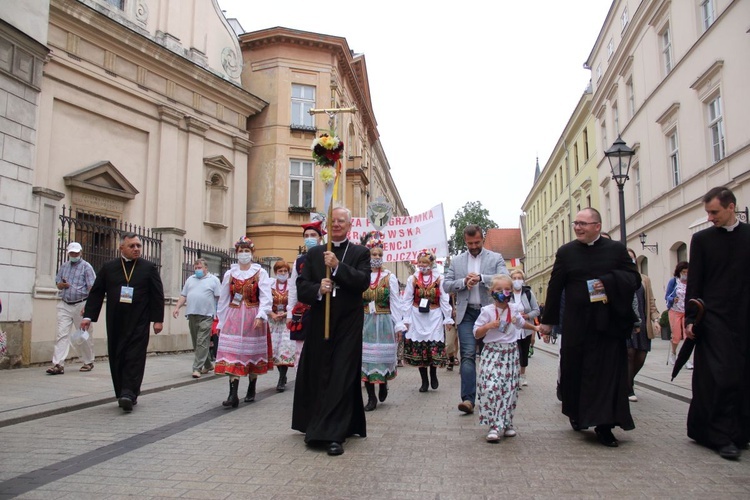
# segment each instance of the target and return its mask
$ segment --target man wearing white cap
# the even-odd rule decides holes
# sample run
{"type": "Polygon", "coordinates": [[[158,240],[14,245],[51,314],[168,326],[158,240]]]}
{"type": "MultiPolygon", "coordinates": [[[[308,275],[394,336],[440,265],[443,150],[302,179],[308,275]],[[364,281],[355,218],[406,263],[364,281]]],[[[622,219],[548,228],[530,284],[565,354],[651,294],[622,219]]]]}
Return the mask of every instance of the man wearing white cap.
{"type": "MultiPolygon", "coordinates": [[[[56,285],[60,293],[60,301],[57,306],[57,332],[54,351],[52,360],[53,366],[47,370],[48,375],[64,374],[64,362],[68,355],[71,344],[71,332],[79,329],[86,300],[96,277],[93,267],[86,261],[81,258],[82,246],[76,242],[71,242],[67,248],[69,260],[62,265],[56,276],[56,285]]],[[[83,372],[91,371],[94,366],[93,362],[94,358],[93,333],[90,328],[74,347],[84,364],[79,370],[83,372]]]]}

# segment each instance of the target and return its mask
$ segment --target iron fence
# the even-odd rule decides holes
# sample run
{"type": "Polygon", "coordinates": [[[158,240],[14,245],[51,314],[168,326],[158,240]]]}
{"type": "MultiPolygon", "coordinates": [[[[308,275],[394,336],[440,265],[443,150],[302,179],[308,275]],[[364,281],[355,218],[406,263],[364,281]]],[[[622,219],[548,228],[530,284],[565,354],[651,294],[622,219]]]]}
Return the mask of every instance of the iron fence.
{"type": "MultiPolygon", "coordinates": [[[[182,280],[183,284],[194,271],[194,263],[196,259],[201,258],[206,261],[208,270],[222,280],[224,275],[231,265],[237,263],[236,255],[233,249],[225,249],[186,239],[183,246],[182,280]]],[[[258,264],[270,274],[270,264],[268,258],[259,258],[254,255],[252,260],[258,264]]]]}
{"type": "Polygon", "coordinates": [[[161,270],[161,250],[162,242],[161,237],[150,229],[103,215],[63,206],[59,217],[60,223],[57,241],[57,270],[67,259],[67,246],[74,241],[81,244],[83,258],[90,263],[97,272],[105,262],[120,257],[119,245],[122,235],[129,233],[137,234],[142,241],[143,247],[141,257],[152,262],[161,270]]]}

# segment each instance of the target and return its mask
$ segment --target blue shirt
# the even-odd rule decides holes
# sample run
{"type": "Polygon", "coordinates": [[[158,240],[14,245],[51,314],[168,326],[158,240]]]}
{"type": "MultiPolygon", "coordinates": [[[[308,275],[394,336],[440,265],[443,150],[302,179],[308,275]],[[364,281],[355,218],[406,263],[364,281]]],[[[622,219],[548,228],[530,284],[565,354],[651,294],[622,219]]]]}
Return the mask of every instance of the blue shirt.
{"type": "Polygon", "coordinates": [[[194,275],[190,276],[185,283],[181,295],[186,297],[186,315],[216,316],[216,304],[221,291],[221,284],[218,278],[212,274],[208,274],[202,278],[198,278],[194,275]]]}
{"type": "Polygon", "coordinates": [[[59,295],[62,300],[67,303],[71,303],[78,302],[87,298],[96,276],[92,266],[86,261],[82,259],[75,263],[68,261],[61,266],[55,278],[56,283],[67,282],[70,286],[61,290],[59,295]]]}

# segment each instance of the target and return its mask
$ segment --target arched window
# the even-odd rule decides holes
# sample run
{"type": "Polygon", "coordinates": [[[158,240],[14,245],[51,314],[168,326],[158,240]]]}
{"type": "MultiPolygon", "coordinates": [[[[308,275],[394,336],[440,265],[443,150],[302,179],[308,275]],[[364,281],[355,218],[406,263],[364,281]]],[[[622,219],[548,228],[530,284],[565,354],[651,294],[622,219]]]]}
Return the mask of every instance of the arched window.
{"type": "Polygon", "coordinates": [[[688,256],[687,247],[685,243],[681,243],[675,250],[677,258],[677,262],[686,261],[688,260],[688,256]]]}
{"type": "Polygon", "coordinates": [[[648,275],[648,258],[645,256],[643,256],[638,263],[638,266],[641,274],[648,275]]]}

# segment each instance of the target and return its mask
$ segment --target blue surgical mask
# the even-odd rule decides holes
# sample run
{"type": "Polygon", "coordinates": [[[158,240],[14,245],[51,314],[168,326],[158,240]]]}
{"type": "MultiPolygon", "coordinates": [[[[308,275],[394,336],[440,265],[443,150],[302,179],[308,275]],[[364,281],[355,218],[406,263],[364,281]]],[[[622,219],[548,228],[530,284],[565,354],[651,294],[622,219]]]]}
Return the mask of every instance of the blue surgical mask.
{"type": "Polygon", "coordinates": [[[76,263],[80,261],[81,259],[80,255],[79,257],[70,257],[69,259],[71,263],[76,263]]]}
{"type": "Polygon", "coordinates": [[[283,283],[287,281],[289,276],[288,274],[277,274],[276,277],[277,281],[283,283]]]}
{"type": "Polygon", "coordinates": [[[195,277],[199,279],[204,277],[205,273],[204,273],[203,269],[196,269],[194,272],[195,277]]]}
{"type": "Polygon", "coordinates": [[[304,244],[305,246],[308,250],[318,245],[318,238],[310,237],[304,239],[304,244]]]}
{"type": "Polygon", "coordinates": [[[500,303],[504,303],[508,301],[510,298],[510,292],[506,293],[505,291],[493,291],[491,295],[496,301],[500,303]]]}
{"type": "Polygon", "coordinates": [[[383,259],[381,258],[371,258],[370,263],[371,268],[378,268],[382,267],[383,263],[383,259]]]}
{"type": "Polygon", "coordinates": [[[524,284],[524,280],[520,279],[515,279],[517,280],[513,280],[513,286],[514,290],[521,290],[524,284]]]}
{"type": "Polygon", "coordinates": [[[250,252],[243,252],[238,254],[237,258],[239,263],[242,264],[248,264],[252,262],[252,253],[250,252]]]}

